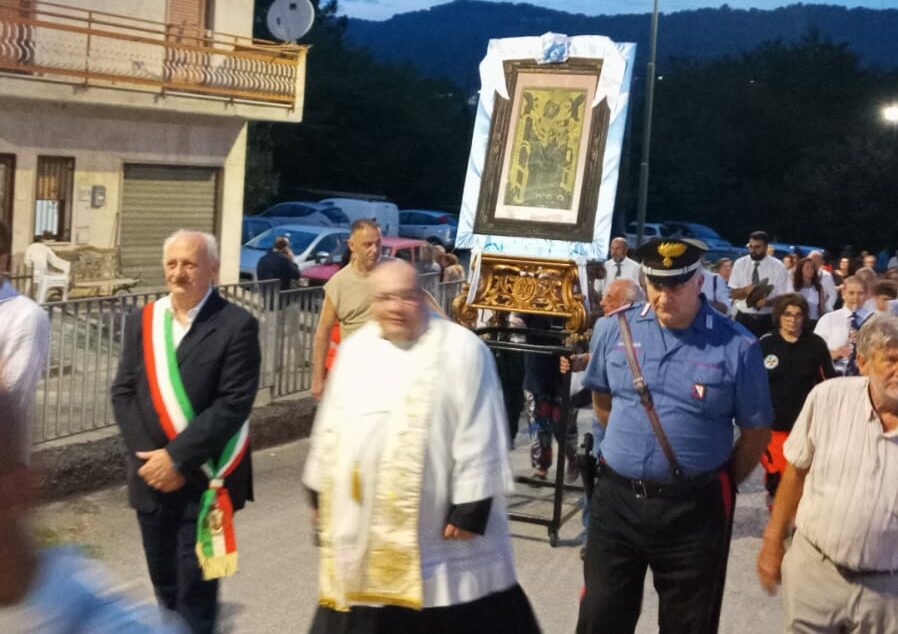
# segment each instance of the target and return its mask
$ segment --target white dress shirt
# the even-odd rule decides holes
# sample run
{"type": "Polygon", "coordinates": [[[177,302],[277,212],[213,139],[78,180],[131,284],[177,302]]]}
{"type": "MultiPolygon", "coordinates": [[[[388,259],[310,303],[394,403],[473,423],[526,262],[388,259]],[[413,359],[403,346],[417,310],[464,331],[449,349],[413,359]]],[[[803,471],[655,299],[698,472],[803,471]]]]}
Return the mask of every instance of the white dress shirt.
{"type": "Polygon", "coordinates": [[[597,292],[603,293],[607,287],[617,279],[628,279],[640,284],[641,274],[641,267],[638,262],[626,257],[619,263],[610,258],[603,263],[605,270],[605,278],[601,280],[597,280],[595,284],[597,292]],[[618,275],[618,263],[620,272],[618,275]]]}
{"type": "Polygon", "coordinates": [[[845,377],[825,381],[812,389],[784,447],[784,455],[792,465],[809,470],[796,516],[797,531],[836,564],[855,570],[898,571],[898,431],[885,432],[870,399],[867,377],[845,377]]]}
{"type": "MultiPolygon", "coordinates": [[[[817,323],[813,332],[825,340],[829,351],[834,351],[848,344],[852,310],[846,307],[824,314],[817,323]]],[[[847,364],[847,359],[834,360],[834,367],[840,374],[844,374],[847,364]]],[[[863,324],[872,313],[863,307],[858,309],[859,317],[859,323],[863,324]]]]}
{"type": "Polygon", "coordinates": [[[834,309],[834,305],[838,295],[833,276],[830,272],[825,269],[821,268],[818,271],[819,278],[825,294],[826,308],[825,312],[830,312],[834,309]]]}
{"type": "Polygon", "coordinates": [[[31,446],[34,405],[37,387],[47,363],[50,343],[50,326],[48,317],[44,309],[30,299],[19,294],[6,280],[0,287],[0,362],[0,386],[12,396],[13,404],[18,408],[17,415],[6,417],[15,429],[2,429],[5,434],[15,432],[21,435],[22,459],[27,462],[31,446]]]}
{"type": "Polygon", "coordinates": [[[720,303],[727,307],[726,315],[733,304],[730,297],[729,288],[725,280],[719,274],[707,270],[703,271],[704,277],[702,287],[702,292],[708,301],[720,303]]]}
{"type": "MultiPolygon", "coordinates": [[[[745,299],[735,300],[734,304],[738,312],[760,315],[772,313],[772,300],[779,296],[793,291],[792,284],[786,267],[777,259],[766,255],[762,260],[758,261],[758,273],[760,281],[766,278],[773,287],[772,291],[767,297],[767,305],[761,309],[748,307],[745,299]]],[[[737,289],[747,286],[752,283],[752,277],[755,261],[748,254],[735,261],[729,283],[730,288],[737,289]]]]}
{"type": "MultiPolygon", "coordinates": [[[[208,300],[212,291],[212,287],[210,287],[200,302],[187,312],[186,316],[188,321],[187,325],[183,325],[177,318],[173,316],[172,325],[172,330],[173,340],[176,350],[183,339],[189,331],[197,316],[208,300]]],[[[171,299],[169,294],[157,300],[158,307],[168,310],[172,310],[171,299]]]]}
{"type": "Polygon", "coordinates": [[[825,309],[827,305],[827,297],[824,290],[824,310],[821,311],[820,300],[821,299],[820,294],[814,286],[806,286],[797,291],[807,301],[809,309],[808,318],[812,320],[819,320],[823,312],[827,312],[825,309]]]}

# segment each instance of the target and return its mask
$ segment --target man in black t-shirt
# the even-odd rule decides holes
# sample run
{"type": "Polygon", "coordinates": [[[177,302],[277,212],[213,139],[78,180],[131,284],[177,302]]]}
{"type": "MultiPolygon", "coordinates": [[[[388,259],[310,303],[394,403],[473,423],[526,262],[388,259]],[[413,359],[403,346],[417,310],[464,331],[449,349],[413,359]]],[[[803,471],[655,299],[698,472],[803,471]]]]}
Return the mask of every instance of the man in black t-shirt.
{"type": "Polygon", "coordinates": [[[773,307],[774,330],[760,338],[759,342],[764,356],[764,365],[768,372],[771,399],[775,415],[770,443],[761,461],[766,473],[765,485],[771,497],[767,500],[770,506],[786,464],[783,454],[783,445],[804,404],[806,397],[814,386],[826,379],[836,377],[829,351],[824,340],[806,328],[807,318],[809,311],[807,301],[798,293],[788,293],[777,298],[773,307]]]}

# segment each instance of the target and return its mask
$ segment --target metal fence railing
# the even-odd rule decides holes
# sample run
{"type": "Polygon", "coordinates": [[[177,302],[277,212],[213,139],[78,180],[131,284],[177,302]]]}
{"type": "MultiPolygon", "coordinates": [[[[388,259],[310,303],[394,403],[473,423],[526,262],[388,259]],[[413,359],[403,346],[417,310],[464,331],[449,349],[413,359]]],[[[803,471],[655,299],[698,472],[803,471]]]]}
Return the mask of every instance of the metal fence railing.
{"type": "Polygon", "coordinates": [[[279,299],[281,303],[279,307],[275,333],[276,343],[272,357],[275,377],[272,396],[277,397],[304,391],[311,389],[312,365],[312,350],[315,332],[319,320],[324,298],[323,287],[289,290],[280,293],[279,299]]]}
{"type": "MultiPolygon", "coordinates": [[[[117,373],[126,317],[167,292],[160,290],[134,294],[45,303],[51,327],[50,355],[38,389],[34,428],[34,443],[41,443],[100,429],[115,425],[108,392],[117,373]]],[[[269,389],[273,398],[309,390],[311,385],[312,345],[324,298],[323,288],[305,288],[279,292],[277,281],[224,285],[217,288],[223,297],[252,313],[259,320],[262,361],[259,389],[269,389]]],[[[451,302],[461,289],[461,282],[445,283],[424,279],[422,283],[450,316],[451,302]]]]}
{"type": "Polygon", "coordinates": [[[33,298],[34,292],[33,273],[31,267],[24,264],[18,264],[13,267],[6,276],[6,278],[17,292],[27,297],[33,298]]]}
{"type": "MultiPolygon", "coordinates": [[[[49,317],[51,338],[50,353],[37,394],[34,441],[38,443],[103,428],[114,424],[108,392],[117,372],[126,318],[131,314],[164,294],[164,289],[144,293],[53,302],[43,305],[49,317]]],[[[223,296],[259,317],[264,309],[264,297],[275,295],[277,283],[220,286],[219,291],[223,296]]],[[[262,386],[271,385],[273,377],[263,360],[262,386]]]]}

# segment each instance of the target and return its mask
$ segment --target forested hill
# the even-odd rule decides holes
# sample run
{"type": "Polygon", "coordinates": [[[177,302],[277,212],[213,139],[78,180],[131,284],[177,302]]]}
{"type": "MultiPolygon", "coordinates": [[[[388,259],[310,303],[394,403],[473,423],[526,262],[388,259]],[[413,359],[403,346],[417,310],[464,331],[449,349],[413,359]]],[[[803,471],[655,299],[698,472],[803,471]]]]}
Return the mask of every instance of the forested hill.
{"type": "MultiPolygon", "coordinates": [[[[410,63],[426,74],[435,77],[444,76],[469,92],[479,87],[478,66],[490,38],[541,34],[550,31],[569,35],[590,34],[606,35],[617,41],[634,41],[638,43],[639,64],[644,63],[649,47],[650,16],[646,14],[591,17],[522,4],[458,0],[431,9],[400,14],[382,22],[349,19],[346,35],[350,41],[369,50],[380,61],[410,63]]],[[[659,71],[663,73],[668,60],[675,58],[708,59],[748,51],[767,41],[797,42],[807,35],[817,34],[825,41],[848,44],[864,65],[889,69],[898,68],[898,9],[879,10],[796,4],[776,10],[734,10],[724,5],[720,8],[684,11],[661,16],[658,53],[659,71]]]]}

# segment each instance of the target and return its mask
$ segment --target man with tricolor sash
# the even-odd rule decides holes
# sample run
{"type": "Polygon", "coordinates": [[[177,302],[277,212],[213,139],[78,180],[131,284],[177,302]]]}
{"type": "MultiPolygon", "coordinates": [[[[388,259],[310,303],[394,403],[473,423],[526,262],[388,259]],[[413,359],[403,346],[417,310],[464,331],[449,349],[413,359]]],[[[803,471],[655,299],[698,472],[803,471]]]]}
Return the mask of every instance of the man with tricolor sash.
{"type": "Polygon", "coordinates": [[[121,362],[111,391],[115,417],[125,442],[129,477],[129,502],[136,511],[151,579],[160,605],[179,613],[195,633],[214,633],[217,613],[218,579],[236,573],[238,564],[233,514],[252,498],[252,469],[250,460],[248,419],[257,389],[260,363],[257,321],[249,313],[223,299],[213,287],[219,266],[217,244],[213,235],[179,230],[165,241],[163,262],[169,294],[145,306],[126,321],[121,362]]]}
{"type": "Polygon", "coordinates": [[[440,634],[444,632],[536,634],[539,629],[526,596],[516,580],[507,519],[506,495],[512,486],[504,405],[492,355],[475,334],[445,319],[432,318],[414,269],[405,262],[394,260],[381,263],[371,273],[372,320],[343,342],[316,418],[303,479],[318,509],[320,545],[320,606],[311,628],[312,634],[440,634]]]}

